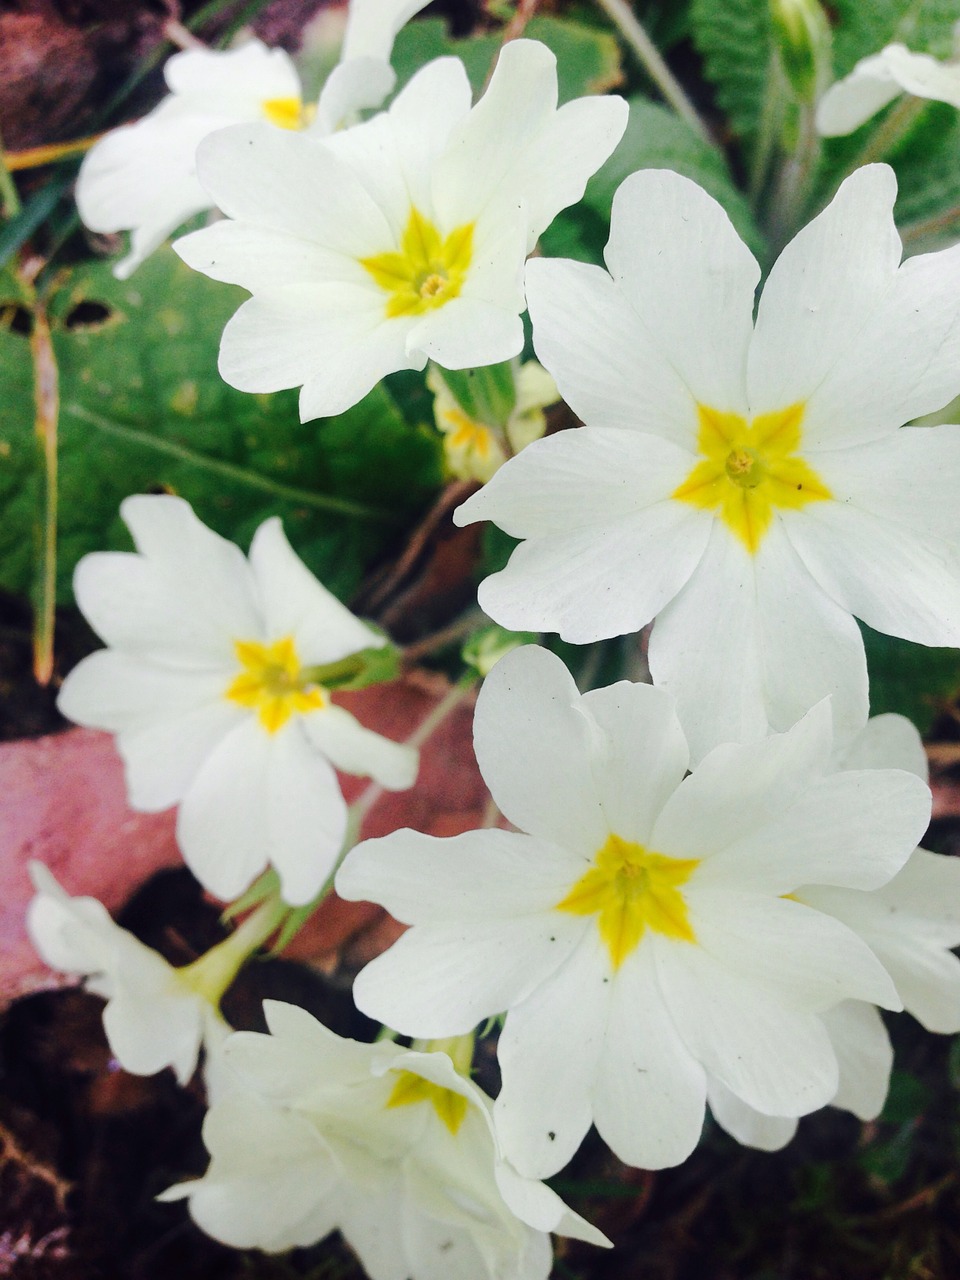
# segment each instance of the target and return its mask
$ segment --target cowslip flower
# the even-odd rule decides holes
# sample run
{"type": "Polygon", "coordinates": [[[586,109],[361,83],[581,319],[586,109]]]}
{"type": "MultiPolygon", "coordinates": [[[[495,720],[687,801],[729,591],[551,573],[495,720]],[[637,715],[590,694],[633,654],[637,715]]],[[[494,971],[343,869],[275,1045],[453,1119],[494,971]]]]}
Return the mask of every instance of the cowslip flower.
{"type": "Polygon", "coordinates": [[[495,621],[515,630],[552,630],[576,644],[636,631],[656,617],[648,652],[653,681],[674,693],[695,760],[721,741],[754,740],[786,728],[829,693],[838,732],[858,732],[868,715],[867,666],[855,614],[875,629],[927,645],[960,645],[960,428],[899,429],[903,423],[945,405],[960,389],[960,246],[905,261],[891,214],[897,186],[891,169],[874,164],[846,179],[831,205],[786,247],[766,281],[754,327],[753,310],[759,267],[716,202],[692,182],[670,171],[641,171],[627,178],[615,196],[606,271],[576,262],[539,259],[528,264],[527,289],[537,354],[586,426],[532,443],[457,510],[458,524],[488,518],[522,542],[505,569],[480,585],[480,605],[495,621]]]}
{"type": "Polygon", "coordinates": [[[838,1060],[820,1015],[847,998],[899,1008],[894,984],[868,946],[842,923],[790,896],[804,883],[873,889],[900,870],[928,821],[929,789],[911,773],[885,769],[835,771],[831,765],[832,729],[826,700],[791,729],[757,745],[720,745],[685,779],[689,752],[669,694],[656,687],[625,682],[581,695],[559,658],[532,646],[508,653],[487,677],[477,703],[474,738],[479,767],[500,810],[522,833],[483,829],[442,841],[404,830],[360,844],[348,854],[335,880],[341,897],[376,901],[411,929],[359,974],[353,993],[361,1010],[410,1035],[459,1035],[489,1015],[507,1010],[498,1050],[503,1082],[494,1112],[506,1155],[524,1174],[543,1177],[564,1167],[592,1123],[624,1162],[658,1168],[684,1160],[701,1134],[708,1073],[748,1106],[767,1115],[801,1115],[825,1105],[838,1091],[838,1060]]]}
{"type": "Polygon", "coordinates": [[[557,108],[556,59],[544,45],[519,39],[503,48],[486,93],[472,109],[467,73],[458,58],[438,58],[416,74],[387,111],[325,140],[249,124],[220,132],[203,142],[197,159],[200,178],[229,220],[183,237],[173,246],[187,264],[215,278],[240,285],[253,294],[225,327],[218,366],[225,381],[242,390],[262,392],[301,386],[300,411],[303,420],[340,413],[361,399],[383,376],[400,369],[422,369],[429,358],[450,369],[499,363],[522,350],[523,260],[558,211],[581,198],[587,179],[611,153],[626,126],[627,104],[616,97],[583,98],[557,108]]]}
{"type": "MultiPolygon", "coordinates": [[[[834,917],[858,934],[873,950],[892,978],[904,1008],[928,1030],[949,1035],[960,1031],[960,960],[951,950],[960,944],[960,860],[918,848],[889,883],[870,891],[803,885],[793,895],[797,900],[834,917]]],[[[854,1113],[860,1120],[872,1120],[881,1112],[887,1093],[894,1052],[882,1020],[874,1006],[856,1001],[846,1001],[821,1015],[838,1057],[841,1082],[831,1104],[854,1113]]],[[[834,760],[843,769],[900,768],[927,780],[927,762],[918,731],[904,716],[875,716],[834,760]]],[[[768,1150],[780,1148],[794,1136],[796,1118],[759,1115],[715,1082],[708,1082],[708,1101],[717,1121],[742,1142],[768,1150]]]]}
{"type": "Polygon", "coordinates": [[[27,931],[38,953],[51,968],[84,977],[86,989],[106,1000],[102,1022],[112,1052],[122,1067],[133,1074],[149,1075],[171,1066],[179,1082],[186,1085],[195,1071],[201,1051],[215,1058],[229,1029],[219,1011],[219,999],[239,967],[235,944],[217,952],[217,947],[193,964],[175,969],[161,955],[114,922],[102,904],[92,897],[69,897],[44,865],[34,861],[29,868],[36,893],[27,910],[27,931]]]}
{"type": "Polygon", "coordinates": [[[187,219],[215,206],[196,173],[197,145],[214,130],[246,121],[264,121],[283,130],[310,129],[322,134],[331,133],[360,110],[379,106],[392,88],[396,78],[388,62],[398,28],[423,7],[427,0],[354,0],[349,9],[340,64],[332,70],[315,105],[304,103],[298,74],[289,54],[253,39],[233,50],[194,49],[174,54],[163,67],[169,95],[143,119],[110,132],[91,149],[80,168],[76,190],[77,208],[84,223],[95,232],[131,231],[130,252],[114,268],[114,275],[124,280],[187,219]]]}
{"type": "Polygon", "coordinates": [[[515,371],[516,400],[507,422],[501,427],[470,416],[458,402],[444,380],[442,372],[435,364],[428,370],[426,382],[434,397],[434,417],[437,428],[442,433],[445,462],[448,473],[458,479],[486,482],[505,461],[534,440],[542,437],[546,430],[546,418],[543,410],[560,399],[553,378],[535,361],[528,361],[515,371]]]}
{"type": "Polygon", "coordinates": [[[388,1042],[365,1044],[339,1038],[299,1007],[267,1000],[264,1010],[271,1035],[237,1032],[223,1047],[235,1084],[209,1111],[202,1133],[212,1161],[203,1178],[169,1189],[160,1199],[189,1198],[191,1215],[204,1231],[227,1244],[275,1251],[312,1244],[339,1228],[372,1280],[502,1280],[545,1280],[551,1268],[550,1230],[599,1244],[610,1243],[542,1184],[522,1177],[504,1160],[495,1136],[489,1099],[456,1069],[447,1053],[410,1051],[388,1042]]]}
{"type": "Polygon", "coordinates": [[[851,133],[903,93],[960,107],[960,66],[956,62],[944,63],[927,54],[913,52],[901,43],[891,43],[876,54],[861,59],[847,76],[831,85],[817,105],[816,127],[823,136],[839,136],[851,133]]]}
{"type": "Polygon", "coordinates": [[[187,864],[207,890],[226,900],[236,898],[269,863],[278,871],[284,901],[301,905],[317,894],[335,863],[344,838],[348,812],[333,768],[371,776],[388,789],[403,790],[414,783],[417,752],[363,728],[351,714],[333,704],[323,682],[325,671],[351,655],[385,645],[385,638],[358,620],[313,577],[289,546],[278,518],[269,519],[255,532],[249,556],[202,524],[182,499],[158,495],[127,497],[120,510],[137,546],[137,553],[92,553],[79,562],[73,586],[80,610],[109,647],[85,658],[66,678],[57,705],[71,721],[116,733],[132,807],[153,812],[179,803],[177,838],[187,864]]]}

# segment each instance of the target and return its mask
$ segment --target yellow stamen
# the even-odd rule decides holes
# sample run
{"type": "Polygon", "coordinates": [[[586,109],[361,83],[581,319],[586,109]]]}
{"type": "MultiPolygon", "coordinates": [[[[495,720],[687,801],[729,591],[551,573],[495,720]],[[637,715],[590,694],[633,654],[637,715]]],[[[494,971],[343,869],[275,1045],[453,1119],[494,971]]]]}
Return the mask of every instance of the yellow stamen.
{"type": "Polygon", "coordinates": [[[638,945],[647,929],[679,941],[695,942],[696,938],[689,919],[686,901],[679,888],[689,880],[699,863],[698,859],[679,859],[649,851],[641,845],[611,834],[597,853],[592,866],[555,908],[579,915],[597,915],[600,934],[607,947],[615,970],[638,945]]]}
{"type": "Polygon", "coordinates": [[[704,459],[696,464],[688,477],[671,495],[675,499],[716,513],[752,554],[757,551],[777,509],[799,510],[811,502],[831,499],[833,494],[799,454],[804,405],[800,403],[749,421],[736,414],[724,413],[703,405],[698,406],[699,422],[698,447],[704,459]]]}
{"type": "Polygon", "coordinates": [[[432,1105],[438,1117],[452,1135],[456,1135],[464,1119],[468,1106],[468,1100],[462,1095],[426,1079],[412,1072],[400,1071],[395,1084],[386,1105],[391,1108],[427,1102],[432,1105]]]}
{"type": "Polygon", "coordinates": [[[300,130],[310,123],[316,112],[316,105],[304,105],[299,97],[286,97],[263,100],[261,106],[264,116],[269,122],[278,127],[290,130],[300,130]]]}
{"type": "Polygon", "coordinates": [[[270,733],[276,733],[294,714],[311,712],[329,706],[329,697],[322,688],[305,681],[293,639],[289,635],[269,644],[253,641],[238,640],[234,642],[235,653],[242,669],[225,691],[225,696],[240,705],[257,711],[261,725],[270,733]]]}
{"type": "Polygon", "coordinates": [[[419,315],[441,306],[459,295],[471,263],[474,224],[465,224],[453,230],[444,239],[436,227],[416,209],[412,208],[406,228],[401,239],[400,252],[390,251],[359,260],[361,264],[388,296],[385,311],[388,318],[407,315],[419,315]]]}

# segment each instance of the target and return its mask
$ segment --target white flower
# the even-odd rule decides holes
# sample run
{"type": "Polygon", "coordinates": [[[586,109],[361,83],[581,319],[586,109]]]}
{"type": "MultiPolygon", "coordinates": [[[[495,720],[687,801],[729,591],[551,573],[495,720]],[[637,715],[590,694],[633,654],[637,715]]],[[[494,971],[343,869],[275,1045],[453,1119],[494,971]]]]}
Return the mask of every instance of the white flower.
{"type": "Polygon", "coordinates": [[[127,497],[120,509],[137,545],[137,553],[97,553],[84,557],[75,572],[75,596],[84,615],[109,647],[81,661],[64,683],[57,705],[72,721],[114,732],[125,764],[130,803],[139,810],[155,811],[180,803],[176,833],[186,862],[205,888],[223,899],[235,899],[270,862],[279,873],[284,900],[301,905],[317,894],[341,850],[347,813],[334,769],[370,775],[390,790],[410,787],[417,772],[417,752],[363,728],[348,712],[333,705],[323,683],[325,667],[386,641],[356,618],[314,579],[289,546],[278,518],[264,522],[254,536],[248,561],[237,547],[205,527],[182,499],[161,495],[127,497]]]}
{"type": "Polygon", "coordinates": [[[332,132],[362,109],[379,106],[396,82],[388,60],[396,33],[428,0],[354,0],[349,13],[340,64],[330,73],[316,105],[303,103],[299,77],[290,56],[281,49],[269,49],[256,38],[233,50],[191,50],[174,54],[163,67],[169,95],[143,119],[110,132],[89,151],[79,172],[75,196],[81,218],[90,229],[101,232],[131,231],[130,253],[113,270],[124,280],[184,221],[214,204],[196,174],[196,154],[199,143],[218,128],[249,121],[265,121],[286,131],[308,128],[322,134],[332,132]]]}
{"type": "Polygon", "coordinates": [[[422,369],[429,358],[450,369],[497,363],[517,355],[522,347],[522,261],[558,211],[581,197],[587,180],[612,151],[626,126],[627,104],[615,97],[583,98],[557,108],[556,60],[545,45],[520,39],[504,47],[487,91],[474,108],[464,66],[457,58],[438,58],[416,74],[387,111],[325,140],[251,125],[220,132],[201,146],[198,161],[201,178],[229,220],[189,235],[174,246],[186,263],[219,280],[240,284],[253,294],[226,326],[218,366],[226,381],[244,391],[269,391],[302,385],[301,419],[338,414],[362,398],[383,376],[398,369],[422,369]]]}
{"type": "Polygon", "coordinates": [[[228,1028],[217,1008],[222,989],[212,994],[198,966],[174,968],[158,953],[116,924],[99,901],[90,897],[69,897],[44,865],[33,861],[28,868],[37,893],[28,907],[26,925],[31,940],[43,960],[55,970],[84,976],[86,988],[107,1001],[103,1014],[104,1029],[113,1054],[124,1069],[134,1074],[151,1075],[169,1066],[183,1085],[193,1076],[201,1049],[216,1054],[228,1028]]]}
{"type": "Polygon", "coordinates": [[[621,1160],[652,1168],[680,1162],[694,1147],[701,1131],[708,1073],[744,1102],[767,1115],[800,1115],[829,1103],[838,1088],[838,1059],[819,1015],[847,998],[899,1008],[893,983],[869,948],[846,925],[789,897],[803,883],[873,889],[900,870],[929,818],[930,792],[917,777],[895,770],[833,770],[829,704],[820,703],[790,731],[755,745],[721,745],[687,778],[688,750],[669,695],[655,687],[624,682],[580,696],[559,658],[529,646],[503,658],[485,682],[476,705],[475,748],[482,773],[502,813],[526,834],[484,829],[443,841],[407,831],[365,842],[349,853],[335,880],[341,897],[376,901],[412,928],[360,973],[353,992],[360,1009],[405,1033],[427,1036],[461,1033],[488,1015],[508,1010],[498,1049],[504,1084],[494,1110],[506,1155],[528,1176],[547,1176],[569,1161],[592,1121],[621,1160]]]}
{"type": "Polygon", "coordinates": [[[470,416],[458,402],[444,380],[442,372],[435,364],[427,371],[427,385],[434,395],[434,415],[437,428],[443,435],[444,454],[448,473],[459,479],[486,482],[507,459],[507,446],[513,455],[546,432],[546,420],[543,410],[560,398],[552,377],[535,361],[528,361],[517,369],[515,375],[516,399],[513,410],[503,428],[470,416]]]}
{"type": "Polygon", "coordinates": [[[876,54],[860,60],[848,75],[831,86],[819,101],[816,114],[816,127],[823,136],[841,136],[854,131],[903,92],[960,107],[960,64],[943,63],[927,54],[912,52],[901,43],[892,43],[876,54]]]}
{"type": "Polygon", "coordinates": [[[856,615],[875,629],[929,645],[960,645],[960,427],[899,430],[901,424],[944,405],[960,390],[960,247],[911,259],[898,268],[901,246],[892,219],[896,179],[886,165],[863,167],[844,183],[831,205],[785,248],[765,284],[755,327],[752,308],[760,269],[717,203],[692,182],[670,171],[641,171],[627,178],[614,198],[608,269],[560,260],[534,260],[527,269],[536,352],[587,427],[533,442],[458,510],[460,524],[488,517],[523,542],[505,570],[481,584],[479,602],[493,619],[514,630],[557,630],[566,640],[583,643],[638,630],[656,616],[648,657],[654,681],[673,692],[695,760],[721,741],[760,740],[769,728],[781,732],[829,693],[838,732],[855,733],[867,719],[867,671],[856,615]]]}
{"type": "Polygon", "coordinates": [[[604,1245],[602,1234],[571,1212],[549,1188],[518,1175],[503,1158],[496,1140],[487,1096],[457,1072],[447,1054],[410,1051],[388,1042],[365,1044],[339,1038],[297,1006],[267,1001],[264,1008],[271,1035],[237,1033],[223,1050],[239,1086],[212,1107],[203,1129],[212,1164],[201,1180],[169,1189],[160,1199],[189,1197],[192,1216],[205,1232],[230,1245],[276,1251],[314,1243],[338,1228],[374,1280],[546,1280],[552,1262],[549,1230],[604,1245]]]}

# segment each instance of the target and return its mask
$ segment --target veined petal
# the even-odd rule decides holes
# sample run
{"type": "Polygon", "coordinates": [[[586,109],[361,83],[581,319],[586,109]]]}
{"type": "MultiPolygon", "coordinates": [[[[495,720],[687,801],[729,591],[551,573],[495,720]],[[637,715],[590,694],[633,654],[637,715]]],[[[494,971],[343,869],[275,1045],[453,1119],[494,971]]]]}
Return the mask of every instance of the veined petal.
{"type": "Polygon", "coordinates": [[[592,1118],[591,1098],[605,1041],[612,997],[608,958],[597,931],[591,928],[553,978],[539,985],[524,1002],[511,1009],[500,1036],[498,1052],[503,1084],[494,1106],[495,1124],[505,1155],[519,1171],[530,1177],[549,1177],[569,1162],[589,1129],[592,1118]],[[567,1027],[563,1051],[558,1053],[557,1027],[567,1027]]]}
{"type": "Polygon", "coordinates": [[[592,1094],[593,1115],[598,1131],[611,1150],[625,1163],[650,1170],[680,1164],[696,1147],[703,1124],[706,1081],[702,1066],[694,1059],[680,1039],[661,996],[651,949],[642,947],[621,967],[612,983],[605,1039],[592,1094]]]}
{"type": "MultiPolygon", "coordinates": [[[[893,171],[884,165],[869,165],[858,169],[842,185],[830,205],[796,235],[779,256],[764,286],[749,355],[749,400],[754,414],[811,399],[835,369],[834,385],[841,385],[849,355],[893,284],[902,249],[891,214],[897,190],[893,171]]],[[[831,444],[882,435],[873,421],[846,430],[844,419],[824,424],[808,404],[803,424],[807,447],[820,442],[818,431],[828,431],[831,444]]]]}
{"type": "Polygon", "coordinates": [[[656,949],[657,967],[661,988],[678,1030],[688,1050],[705,1068],[745,1102],[768,1115],[801,1116],[828,1103],[838,1089],[838,1063],[824,1026],[815,1015],[789,1008],[758,985],[748,984],[712,960],[700,947],[670,944],[656,949]]]}
{"type": "Polygon", "coordinates": [[[415,783],[420,758],[415,748],[392,740],[363,726],[348,712],[338,706],[330,706],[304,717],[300,726],[308,741],[340,771],[372,778],[388,790],[405,790],[415,783]]]}
{"type": "Polygon", "coordinates": [[[853,618],[814,582],[775,519],[755,554],[750,554],[719,520],[715,522],[706,553],[685,587],[659,614],[650,640],[649,660],[654,680],[677,697],[680,717],[695,761],[718,742],[759,740],[770,730],[785,730],[813,704],[830,693],[839,730],[859,730],[868,714],[866,665],[862,640],[853,618]]]}
{"type": "Polygon", "coordinates": [[[251,543],[249,558],[260,606],[268,635],[293,635],[301,664],[306,665],[330,663],[367,648],[380,648],[385,642],[384,637],[360,621],[312,575],[291,547],[279,518],[273,517],[259,526],[251,543]]]}
{"type": "Polygon", "coordinates": [[[700,869],[702,878],[718,885],[730,875],[743,888],[786,894],[805,884],[835,885],[874,890],[883,885],[903,866],[926,829],[930,810],[930,789],[915,775],[898,770],[870,769],[835,773],[810,782],[801,794],[785,795],[778,812],[770,812],[765,823],[757,823],[700,869]]]}
{"type": "Polygon", "coordinates": [[[670,695],[652,686],[621,681],[614,685],[586,693],[581,699],[581,710],[594,721],[599,731],[594,740],[591,767],[608,828],[622,839],[650,846],[652,828],[663,806],[682,781],[689,763],[689,751],[670,695]]]}
{"type": "Polygon", "coordinates": [[[670,170],[642,170],[627,177],[613,199],[610,239],[604,255],[609,269],[664,358],[675,368],[695,400],[725,412],[746,413],[747,353],[752,334],[754,294],[760,277],[759,266],[739,237],[721,206],[695,183],[670,170]]]}
{"type": "Polygon", "coordinates": [[[698,422],[695,398],[670,361],[664,358],[651,332],[617,285],[600,267],[566,260],[540,258],[529,261],[526,268],[526,291],[537,357],[555,379],[562,396],[583,421],[594,428],[620,428],[663,437],[681,447],[692,458],[696,448],[698,422]]]}
{"type": "Polygon", "coordinates": [[[131,531],[140,554],[102,552],[83,557],[74,575],[74,592],[83,614],[106,643],[135,655],[189,668],[221,671],[234,665],[231,635],[257,636],[259,631],[248,568],[240,549],[202,524],[183,500],[163,494],[125,498],[120,512],[131,531]]]}
{"type": "Polygon", "coordinates": [[[881,1016],[873,1005],[855,1001],[845,1001],[821,1015],[837,1056],[840,1073],[840,1083],[832,1104],[851,1112],[864,1122],[874,1119],[880,1112],[886,1099],[893,1060],[893,1049],[881,1016]]]}
{"type": "Polygon", "coordinates": [[[520,1003],[540,988],[586,936],[593,937],[597,932],[579,918],[552,912],[536,916],[420,925],[404,934],[392,947],[368,964],[356,978],[353,990],[355,1002],[360,1010],[405,1034],[426,1038],[465,1034],[484,1019],[520,1003]]]}
{"type": "Polygon", "coordinates": [[[814,504],[802,513],[802,519],[783,521],[789,538],[810,574],[833,600],[876,630],[927,645],[960,646],[960,556],[948,542],[838,501],[814,504]]]}
{"type": "Polygon", "coordinates": [[[509,918],[549,911],[583,869],[583,859],[562,848],[523,834],[494,829],[472,830],[455,837],[439,839],[402,828],[383,838],[364,840],[348,853],[336,876],[337,893],[347,900],[375,900],[400,922],[413,924],[509,918]]]}
{"type": "Polygon", "coordinates": [[[796,1133],[798,1122],[796,1117],[773,1116],[765,1115],[747,1104],[712,1075],[707,1082],[707,1100],[712,1114],[719,1126],[742,1144],[758,1150],[772,1152],[780,1150],[790,1142],[796,1133]]]}
{"type": "Polygon", "coordinates": [[[485,680],[478,697],[474,721],[474,746],[480,769],[497,805],[514,826],[590,860],[609,834],[594,777],[593,765],[596,731],[580,709],[580,693],[561,660],[543,649],[527,645],[501,658],[485,680]]]}

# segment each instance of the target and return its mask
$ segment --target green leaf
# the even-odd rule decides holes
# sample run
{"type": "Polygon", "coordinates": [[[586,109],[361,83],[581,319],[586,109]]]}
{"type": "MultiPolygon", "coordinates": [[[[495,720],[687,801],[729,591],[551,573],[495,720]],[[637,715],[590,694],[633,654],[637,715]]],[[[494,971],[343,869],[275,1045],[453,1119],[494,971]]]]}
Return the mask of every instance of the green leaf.
{"type": "Polygon", "coordinates": [[[631,97],[629,101],[630,115],[624,136],[614,153],[590,181],[581,205],[560,214],[542,238],[543,251],[552,256],[569,256],[598,263],[602,261],[602,250],[608,235],[610,212],[615,191],[626,176],[641,168],[669,168],[697,182],[723,205],[740,235],[758,256],[764,256],[763,242],[745,198],[733,182],[724,157],[718,149],[701,138],[671,110],[641,97],[631,97]]]}
{"type": "MultiPolygon", "coordinates": [[[[586,94],[603,92],[619,84],[622,78],[620,54],[616,39],[611,33],[574,22],[548,17],[534,19],[528,25],[524,35],[543,42],[556,54],[558,62],[559,99],[562,103],[586,94]]],[[[392,62],[397,72],[399,86],[403,85],[427,62],[438,57],[452,54],[462,59],[475,94],[480,95],[501,45],[500,37],[494,35],[464,40],[452,40],[447,36],[445,22],[437,19],[428,19],[409,24],[401,30],[395,42],[392,62]]]]}
{"type": "Polygon", "coordinates": [[[895,711],[910,718],[922,733],[928,732],[938,712],[947,702],[960,694],[960,651],[954,649],[930,648],[874,632],[861,623],[864,636],[870,681],[871,715],[895,711]]]}
{"type": "MultiPolygon", "coordinates": [[[[217,352],[223,325],[246,295],[187,269],[169,249],[153,255],[129,282],[115,281],[106,264],[88,265],[69,275],[49,304],[60,373],[60,497],[61,507],[59,600],[69,601],[72,570],[80,556],[95,549],[130,545],[117,513],[120,500],[129,493],[163,489],[183,495],[209,525],[245,546],[261,520],[279,513],[295,547],[321,579],[336,593],[348,596],[369,564],[428,501],[440,482],[440,450],[432,433],[409,426],[388,392],[381,387],[338,418],[300,425],[295,392],[251,396],[228,387],[217,373],[217,352]]],[[[16,333],[0,332],[0,398],[6,409],[0,433],[0,587],[26,595],[32,576],[30,533],[40,492],[33,438],[32,374],[27,340],[16,333]]]]}
{"type": "Polygon", "coordinates": [[[773,31],[769,0],[693,0],[691,14],[694,43],[704,62],[704,73],[716,90],[717,100],[732,131],[743,140],[753,139],[759,128],[772,58],[773,31]]]}

